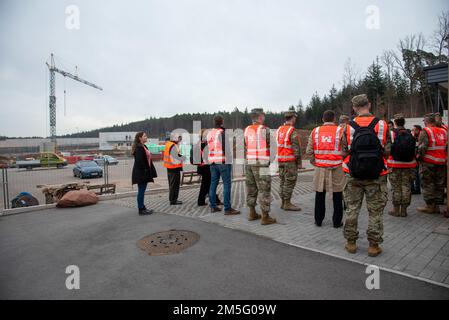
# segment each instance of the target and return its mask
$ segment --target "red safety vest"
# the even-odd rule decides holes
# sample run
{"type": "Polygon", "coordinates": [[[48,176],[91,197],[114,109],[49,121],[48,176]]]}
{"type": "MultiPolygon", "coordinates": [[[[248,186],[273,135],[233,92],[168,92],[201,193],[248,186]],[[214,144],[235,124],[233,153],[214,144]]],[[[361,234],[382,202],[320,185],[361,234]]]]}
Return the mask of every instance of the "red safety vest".
{"type": "Polygon", "coordinates": [[[283,125],[278,128],[276,132],[277,150],[277,154],[278,162],[290,162],[295,161],[295,158],[292,146],[291,136],[295,128],[291,125],[283,125]]]}
{"type": "Polygon", "coordinates": [[[444,130],[448,131],[448,126],[446,124],[442,123],[441,126],[441,128],[446,129],[444,130]]]}
{"type": "MultiPolygon", "coordinates": [[[[385,147],[388,128],[387,124],[384,120],[380,120],[375,127],[374,130],[382,146],[385,147]]],[[[368,126],[374,118],[374,116],[364,117],[358,116],[354,120],[357,124],[362,127],[368,126]]],[[[355,132],[355,129],[348,124],[346,127],[346,137],[348,145],[348,149],[350,150],[350,146],[355,132]]],[[[345,173],[349,173],[349,169],[348,165],[350,158],[349,154],[343,161],[342,167],[345,173]]],[[[387,168],[381,172],[381,176],[388,174],[387,168]]],[[[387,162],[384,158],[385,167],[387,167],[387,162]]]]}
{"type": "Polygon", "coordinates": [[[163,155],[163,166],[167,168],[167,169],[171,169],[182,168],[183,165],[181,161],[172,157],[170,153],[172,146],[177,149],[176,150],[177,154],[179,154],[179,150],[177,144],[173,142],[169,141],[165,144],[165,147],[163,155]]]}
{"type": "Polygon", "coordinates": [[[246,160],[251,161],[256,161],[264,163],[268,163],[270,159],[270,151],[267,147],[266,139],[268,138],[265,135],[269,134],[267,130],[262,129],[267,129],[265,125],[254,124],[247,127],[244,132],[244,136],[246,145],[246,160]]]}
{"type": "Polygon", "coordinates": [[[207,136],[208,150],[208,159],[209,163],[221,164],[225,163],[225,155],[223,149],[223,145],[221,140],[223,129],[221,128],[217,128],[210,130],[210,131],[207,136]]]}
{"type": "Polygon", "coordinates": [[[440,165],[446,164],[447,154],[446,148],[447,142],[447,132],[445,129],[437,127],[426,127],[422,129],[427,133],[429,141],[429,145],[427,151],[423,157],[423,161],[429,163],[440,165]]]}
{"type": "MultiPolygon", "coordinates": [[[[409,162],[405,162],[394,160],[392,156],[390,155],[387,161],[387,164],[388,168],[414,168],[417,166],[417,162],[415,158],[411,161],[409,162]]],[[[396,132],[394,131],[390,131],[391,138],[393,144],[396,137],[396,132]]]]}
{"type": "Polygon", "coordinates": [[[322,125],[324,126],[316,127],[312,132],[313,142],[313,146],[315,162],[315,166],[320,167],[336,167],[342,164],[341,147],[340,143],[343,132],[340,126],[334,125],[322,125]]]}

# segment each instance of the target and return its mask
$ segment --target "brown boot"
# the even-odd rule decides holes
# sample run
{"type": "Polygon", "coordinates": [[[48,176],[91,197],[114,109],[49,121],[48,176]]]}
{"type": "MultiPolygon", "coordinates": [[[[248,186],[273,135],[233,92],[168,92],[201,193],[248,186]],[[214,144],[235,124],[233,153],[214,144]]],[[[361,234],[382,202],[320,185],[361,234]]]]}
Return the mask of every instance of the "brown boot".
{"type": "Polygon", "coordinates": [[[368,255],[371,257],[375,257],[379,255],[382,251],[381,247],[376,243],[370,242],[368,250],[368,255]]]}
{"type": "Polygon", "coordinates": [[[400,216],[401,217],[407,217],[408,213],[407,215],[407,206],[405,205],[401,205],[400,216]]]}
{"type": "Polygon", "coordinates": [[[262,212],[261,226],[262,225],[268,225],[276,223],[276,219],[273,218],[269,216],[268,212],[262,212]]]}
{"type": "Polygon", "coordinates": [[[292,204],[290,200],[285,200],[283,208],[283,210],[288,211],[301,211],[301,208],[296,206],[293,204],[292,204]]]}
{"type": "Polygon", "coordinates": [[[400,206],[396,206],[396,204],[391,211],[390,209],[389,213],[388,211],[389,215],[396,217],[399,217],[400,215],[400,206]]]}
{"type": "Polygon", "coordinates": [[[426,204],[426,206],[424,207],[419,207],[418,206],[417,211],[423,212],[421,213],[432,214],[435,212],[435,205],[433,204],[426,204]]]}
{"type": "Polygon", "coordinates": [[[356,241],[352,241],[348,240],[345,246],[345,248],[348,253],[355,254],[357,252],[357,248],[356,241]]]}
{"type": "Polygon", "coordinates": [[[261,218],[261,215],[257,213],[255,208],[254,207],[250,207],[249,209],[249,213],[248,220],[251,221],[257,220],[261,218]]]}

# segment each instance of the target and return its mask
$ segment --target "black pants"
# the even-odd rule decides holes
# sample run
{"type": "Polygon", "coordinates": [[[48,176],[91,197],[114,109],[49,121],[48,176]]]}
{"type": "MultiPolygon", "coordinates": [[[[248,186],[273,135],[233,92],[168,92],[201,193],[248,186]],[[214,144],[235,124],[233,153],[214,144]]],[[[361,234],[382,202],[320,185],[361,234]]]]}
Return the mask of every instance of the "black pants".
{"type": "MultiPolygon", "coordinates": [[[[209,193],[209,191],[211,183],[211,174],[210,170],[205,170],[201,173],[201,182],[200,189],[198,197],[198,205],[205,205],[205,201],[207,196],[209,193]]],[[[220,201],[218,197],[218,195],[216,195],[216,202],[219,203],[220,201]]]]}
{"type": "Polygon", "coordinates": [[[175,203],[178,199],[179,192],[180,186],[180,181],[181,175],[180,171],[175,171],[167,170],[167,173],[169,185],[169,199],[170,203],[175,203]]]}
{"type": "MultiPolygon", "coordinates": [[[[343,207],[342,192],[333,192],[333,208],[334,206],[333,219],[332,217],[334,227],[339,227],[342,221],[343,215],[343,207]]],[[[325,201],[326,191],[323,192],[316,192],[315,203],[315,221],[317,225],[321,225],[323,220],[324,220],[326,208],[325,210],[325,201]]]]}

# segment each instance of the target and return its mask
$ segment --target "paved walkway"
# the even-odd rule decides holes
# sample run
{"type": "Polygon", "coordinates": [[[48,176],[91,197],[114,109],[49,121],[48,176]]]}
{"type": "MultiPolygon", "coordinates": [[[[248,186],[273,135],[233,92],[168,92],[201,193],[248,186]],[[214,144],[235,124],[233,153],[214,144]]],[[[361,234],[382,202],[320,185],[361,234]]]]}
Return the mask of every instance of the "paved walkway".
{"type": "Polygon", "coordinates": [[[0,217],[0,299],[213,299],[255,299],[444,299],[449,300],[449,289],[381,270],[379,280],[380,290],[368,290],[365,285],[367,277],[364,266],[333,257],[298,248],[251,234],[190,218],[158,213],[150,216],[138,216],[135,210],[101,202],[94,206],[66,209],[51,209],[9,216],[0,217]],[[149,256],[137,247],[136,242],[146,235],[171,229],[196,231],[200,236],[199,241],[193,246],[178,254],[166,256],[149,256]],[[68,265],[78,265],[80,273],[80,290],[67,290],[65,283],[68,276],[65,272],[68,265]]]}
{"type": "MultiPolygon", "coordinates": [[[[257,222],[248,222],[246,217],[244,181],[234,183],[232,195],[233,206],[242,210],[243,214],[239,216],[227,217],[220,213],[210,214],[208,207],[199,208],[196,206],[197,188],[181,190],[180,198],[185,204],[181,206],[169,206],[166,193],[151,195],[146,199],[147,206],[164,213],[191,217],[230,228],[245,231],[259,235],[284,243],[367,264],[371,264],[442,284],[449,287],[449,220],[444,218],[440,215],[428,215],[416,213],[416,207],[423,204],[421,196],[414,195],[408,218],[394,218],[385,213],[384,218],[384,242],[382,246],[384,251],[380,256],[373,258],[367,256],[368,242],[366,238],[367,218],[368,216],[365,205],[360,215],[359,222],[360,238],[358,242],[359,250],[355,255],[348,254],[344,249],[345,241],[342,234],[342,229],[334,229],[330,220],[332,204],[329,198],[327,203],[328,213],[322,228],[315,227],[313,218],[314,196],[312,185],[312,173],[304,173],[299,175],[299,181],[294,192],[294,202],[300,204],[303,209],[300,213],[288,213],[279,209],[279,178],[273,178],[272,193],[274,201],[272,205],[273,215],[279,220],[279,224],[268,226],[262,226],[257,222]]],[[[112,201],[116,204],[128,207],[135,207],[135,198],[126,198],[112,201]]]]}

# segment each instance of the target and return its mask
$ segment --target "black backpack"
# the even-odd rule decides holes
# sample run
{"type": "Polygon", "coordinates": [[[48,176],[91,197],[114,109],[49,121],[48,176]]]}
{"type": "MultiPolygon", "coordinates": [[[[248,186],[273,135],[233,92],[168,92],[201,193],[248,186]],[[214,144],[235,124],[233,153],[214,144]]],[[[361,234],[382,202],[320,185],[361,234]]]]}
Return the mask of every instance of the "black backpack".
{"type": "Polygon", "coordinates": [[[394,142],[391,148],[391,155],[395,161],[408,162],[413,161],[415,155],[416,141],[409,130],[402,129],[400,130],[394,130],[395,135],[394,142]]]}
{"type": "Polygon", "coordinates": [[[348,164],[350,175],[355,178],[362,180],[370,180],[377,179],[385,168],[383,152],[383,148],[374,129],[379,121],[379,118],[374,118],[368,126],[364,127],[359,126],[355,121],[350,121],[350,126],[355,129],[352,142],[351,141],[350,156],[350,160],[348,164]]]}

